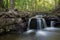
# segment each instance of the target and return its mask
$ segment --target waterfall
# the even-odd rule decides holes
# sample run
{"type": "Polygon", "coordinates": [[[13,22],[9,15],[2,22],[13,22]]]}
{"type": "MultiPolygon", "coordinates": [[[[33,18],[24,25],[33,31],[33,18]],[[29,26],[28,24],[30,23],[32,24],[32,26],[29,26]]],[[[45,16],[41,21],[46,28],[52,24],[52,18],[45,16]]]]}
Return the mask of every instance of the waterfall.
{"type": "Polygon", "coordinates": [[[32,19],[36,18],[37,20],[37,24],[36,24],[37,26],[37,30],[42,30],[43,26],[45,29],[47,26],[44,18],[42,18],[42,16],[37,15],[37,16],[33,18],[29,18],[28,24],[27,31],[30,30],[30,24],[32,19]]]}
{"type": "Polygon", "coordinates": [[[37,18],[37,30],[41,30],[42,29],[41,26],[41,22],[40,18],[37,18]]]}
{"type": "Polygon", "coordinates": [[[44,29],[46,30],[50,30],[48,31],[53,30],[55,29],[54,25],[55,23],[54,22],[56,21],[51,21],[50,26],[50,27],[44,29]]]}
{"type": "MultiPolygon", "coordinates": [[[[32,32],[40,33],[41,32],[42,34],[42,30],[47,27],[45,19],[37,15],[36,17],[30,18],[29,17],[28,25],[26,33],[28,34],[32,32]],[[30,29],[31,20],[33,19],[36,19],[37,25],[36,23],[37,27],[37,31],[33,29],[30,29]]],[[[33,24],[32,23],[32,25],[33,25],[33,24]]]]}
{"type": "Polygon", "coordinates": [[[48,27],[47,26],[46,22],[44,18],[42,18],[44,24],[44,28],[48,27]]]}
{"type": "Polygon", "coordinates": [[[47,26],[47,25],[44,18],[37,18],[37,30],[42,30],[42,27],[46,28],[47,26]]]}
{"type": "Polygon", "coordinates": [[[30,26],[31,18],[30,17],[28,23],[27,32],[30,28],[28,27],[30,26]]]}
{"type": "Polygon", "coordinates": [[[54,27],[54,21],[51,21],[51,27],[54,27]]]}

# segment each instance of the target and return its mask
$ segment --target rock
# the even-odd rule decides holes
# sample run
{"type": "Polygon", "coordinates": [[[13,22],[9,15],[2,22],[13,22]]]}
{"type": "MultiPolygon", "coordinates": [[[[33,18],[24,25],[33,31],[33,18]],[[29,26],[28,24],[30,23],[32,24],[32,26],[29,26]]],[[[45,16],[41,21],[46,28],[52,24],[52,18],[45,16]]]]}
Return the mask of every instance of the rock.
{"type": "Polygon", "coordinates": [[[22,11],[21,14],[16,12],[3,12],[1,13],[0,14],[0,28],[2,28],[6,30],[7,31],[14,30],[19,28],[22,29],[26,28],[26,26],[25,28],[26,24],[21,17],[25,17],[25,19],[28,14],[25,15],[25,13],[24,15],[22,11]],[[18,25],[18,28],[15,27],[17,27],[18,25]],[[17,23],[17,26],[16,25],[17,23]]]}

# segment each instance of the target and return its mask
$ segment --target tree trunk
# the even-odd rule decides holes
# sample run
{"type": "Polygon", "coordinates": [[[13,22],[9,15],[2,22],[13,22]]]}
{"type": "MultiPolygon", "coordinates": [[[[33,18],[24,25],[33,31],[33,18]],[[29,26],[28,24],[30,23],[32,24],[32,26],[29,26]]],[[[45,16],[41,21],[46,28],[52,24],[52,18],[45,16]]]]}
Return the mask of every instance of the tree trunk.
{"type": "Polygon", "coordinates": [[[3,11],[5,7],[4,6],[3,0],[0,0],[0,12],[2,12],[3,11]]]}
{"type": "Polygon", "coordinates": [[[10,0],[10,9],[11,11],[14,10],[14,3],[15,1],[14,0],[10,0]]]}
{"type": "Polygon", "coordinates": [[[60,7],[60,0],[59,1],[59,9],[60,7]]]}
{"type": "Polygon", "coordinates": [[[4,8],[2,7],[4,7],[3,0],[0,0],[0,7],[4,8]]]}
{"type": "Polygon", "coordinates": [[[8,0],[6,0],[6,9],[8,9],[8,0]]]}

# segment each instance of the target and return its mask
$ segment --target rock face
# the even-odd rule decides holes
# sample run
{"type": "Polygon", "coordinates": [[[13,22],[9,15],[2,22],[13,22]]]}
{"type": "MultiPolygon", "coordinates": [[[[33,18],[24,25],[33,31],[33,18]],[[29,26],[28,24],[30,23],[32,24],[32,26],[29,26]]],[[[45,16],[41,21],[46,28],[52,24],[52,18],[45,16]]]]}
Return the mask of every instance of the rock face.
{"type": "Polygon", "coordinates": [[[13,30],[19,30],[19,28],[22,29],[25,25],[26,24],[22,23],[23,21],[20,17],[20,15],[12,13],[0,13],[0,29],[3,29],[7,31],[13,30]],[[16,28],[17,28],[18,29],[16,29],[16,28]]]}

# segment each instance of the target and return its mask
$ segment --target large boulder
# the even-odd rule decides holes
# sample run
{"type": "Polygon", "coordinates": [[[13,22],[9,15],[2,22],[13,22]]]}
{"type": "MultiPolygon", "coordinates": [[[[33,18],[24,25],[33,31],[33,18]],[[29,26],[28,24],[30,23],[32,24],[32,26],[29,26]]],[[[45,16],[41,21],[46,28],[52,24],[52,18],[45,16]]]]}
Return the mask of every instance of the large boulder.
{"type": "Polygon", "coordinates": [[[0,29],[3,29],[7,31],[10,31],[10,29],[16,29],[16,26],[14,25],[21,23],[21,18],[19,17],[20,18],[16,17],[19,16],[13,13],[1,13],[0,16],[0,29]]]}

